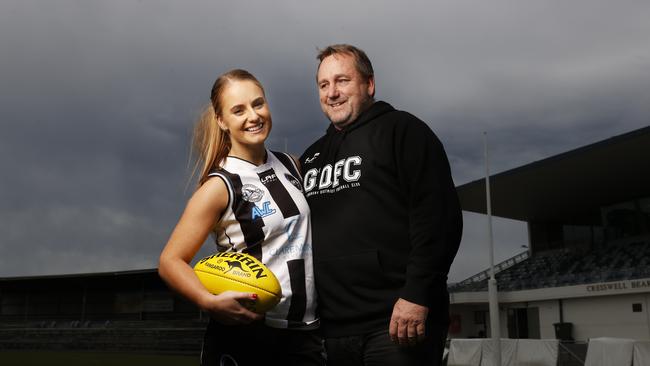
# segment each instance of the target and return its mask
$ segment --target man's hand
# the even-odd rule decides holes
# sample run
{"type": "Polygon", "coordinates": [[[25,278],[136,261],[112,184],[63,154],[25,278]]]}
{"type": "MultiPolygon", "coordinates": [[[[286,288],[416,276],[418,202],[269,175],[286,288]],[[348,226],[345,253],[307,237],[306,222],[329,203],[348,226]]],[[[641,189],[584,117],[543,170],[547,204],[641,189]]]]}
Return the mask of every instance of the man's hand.
{"type": "Polygon", "coordinates": [[[401,345],[414,345],[425,338],[425,323],[428,313],[428,307],[416,304],[400,298],[395,303],[389,327],[389,334],[394,343],[401,345]]]}

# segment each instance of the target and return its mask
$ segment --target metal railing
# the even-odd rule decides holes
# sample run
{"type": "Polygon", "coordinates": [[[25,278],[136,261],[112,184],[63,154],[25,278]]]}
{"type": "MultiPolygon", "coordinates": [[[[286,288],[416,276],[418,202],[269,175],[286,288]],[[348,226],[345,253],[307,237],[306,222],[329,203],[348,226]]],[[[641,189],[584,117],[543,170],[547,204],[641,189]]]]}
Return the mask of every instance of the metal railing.
{"type": "MultiPolygon", "coordinates": [[[[514,256],[499,263],[494,266],[495,274],[500,272],[517,264],[529,258],[531,253],[527,250],[514,256]]],[[[487,269],[475,275],[460,282],[453,284],[450,288],[462,287],[474,283],[480,282],[488,278],[490,273],[490,269],[487,269]]]]}

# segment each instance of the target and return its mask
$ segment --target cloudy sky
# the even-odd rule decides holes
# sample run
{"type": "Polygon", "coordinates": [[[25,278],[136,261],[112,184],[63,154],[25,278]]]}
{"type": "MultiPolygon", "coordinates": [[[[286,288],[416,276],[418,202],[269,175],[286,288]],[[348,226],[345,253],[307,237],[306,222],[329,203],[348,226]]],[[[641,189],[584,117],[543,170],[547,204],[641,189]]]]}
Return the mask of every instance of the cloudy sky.
{"type": "MultiPolygon", "coordinates": [[[[535,1],[302,1],[125,1],[1,0],[0,11],[0,277],[155,268],[160,251],[193,189],[188,184],[189,141],[192,125],[217,75],[234,67],[250,69],[266,87],[275,125],[268,146],[298,154],[328,126],[318,107],[314,78],[317,48],[334,43],[352,43],[366,50],[376,70],[377,97],[426,121],[445,144],[457,185],[481,178],[483,172],[482,131],[489,132],[493,172],[500,172],[650,124],[650,3],[646,1],[555,0],[535,1]]],[[[459,281],[487,267],[486,216],[466,213],[464,239],[449,279],[459,281]]],[[[496,259],[502,260],[520,252],[528,237],[524,223],[501,219],[495,221],[496,259]]]]}

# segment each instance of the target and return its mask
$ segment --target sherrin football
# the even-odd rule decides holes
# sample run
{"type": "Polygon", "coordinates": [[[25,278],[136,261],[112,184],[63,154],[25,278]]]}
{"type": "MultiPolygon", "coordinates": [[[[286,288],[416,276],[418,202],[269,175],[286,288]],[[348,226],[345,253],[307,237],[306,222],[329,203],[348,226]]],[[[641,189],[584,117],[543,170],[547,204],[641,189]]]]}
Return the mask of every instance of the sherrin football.
{"type": "Polygon", "coordinates": [[[234,252],[219,252],[201,259],[194,267],[194,271],[207,290],[214,294],[218,294],[229,290],[234,291],[253,293],[257,294],[258,298],[252,305],[244,304],[252,311],[262,314],[273,308],[280,300],[282,296],[281,287],[273,272],[258,260],[249,254],[234,252]]]}

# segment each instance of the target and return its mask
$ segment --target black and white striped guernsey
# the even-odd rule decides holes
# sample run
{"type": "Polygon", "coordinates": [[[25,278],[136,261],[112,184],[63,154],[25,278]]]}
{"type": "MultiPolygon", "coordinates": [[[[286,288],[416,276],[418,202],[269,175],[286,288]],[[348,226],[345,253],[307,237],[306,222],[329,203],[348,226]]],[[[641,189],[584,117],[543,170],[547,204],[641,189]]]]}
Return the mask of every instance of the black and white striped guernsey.
{"type": "Polygon", "coordinates": [[[283,296],[279,304],[273,309],[266,313],[265,321],[268,326],[279,328],[299,328],[316,326],[318,321],[315,314],[316,302],[312,261],[312,247],[310,213],[308,204],[302,193],[301,179],[294,161],[288,154],[267,151],[267,162],[258,166],[247,161],[231,156],[227,157],[221,169],[213,171],[208,176],[219,177],[224,180],[228,189],[229,197],[228,206],[217,224],[216,237],[218,251],[233,251],[249,253],[263,262],[276,276],[280,282],[283,296]]]}

